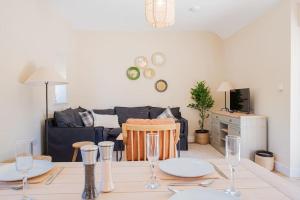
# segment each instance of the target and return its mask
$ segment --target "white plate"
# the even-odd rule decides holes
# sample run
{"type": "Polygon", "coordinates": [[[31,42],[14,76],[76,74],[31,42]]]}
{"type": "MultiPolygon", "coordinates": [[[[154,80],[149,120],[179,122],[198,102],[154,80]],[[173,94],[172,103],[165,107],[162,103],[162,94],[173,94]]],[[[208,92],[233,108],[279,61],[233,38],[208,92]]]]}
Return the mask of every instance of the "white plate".
{"type": "Polygon", "coordinates": [[[224,191],[219,191],[212,189],[194,189],[190,190],[187,190],[181,191],[173,195],[169,200],[197,200],[201,199],[206,200],[238,200],[241,198],[231,196],[231,195],[224,193],[224,191]]]}
{"type": "MultiPolygon", "coordinates": [[[[16,170],[16,168],[15,163],[9,163],[11,164],[7,164],[0,166],[0,181],[17,181],[22,180],[22,174],[16,170]]],[[[52,169],[54,165],[51,162],[42,160],[34,160],[33,163],[33,168],[28,172],[29,178],[35,177],[43,174],[47,172],[52,169]]]]}
{"type": "Polygon", "coordinates": [[[170,159],[160,162],[159,166],[162,171],[168,174],[180,177],[198,177],[202,176],[207,175],[214,172],[215,170],[213,166],[209,163],[206,161],[197,159],[189,158],[172,158],[174,159],[170,159]]]}

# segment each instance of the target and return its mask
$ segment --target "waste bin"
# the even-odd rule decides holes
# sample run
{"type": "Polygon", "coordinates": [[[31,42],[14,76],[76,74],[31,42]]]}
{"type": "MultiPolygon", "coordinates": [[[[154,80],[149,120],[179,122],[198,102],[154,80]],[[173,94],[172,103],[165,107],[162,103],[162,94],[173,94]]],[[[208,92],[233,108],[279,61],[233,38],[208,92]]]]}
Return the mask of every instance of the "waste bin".
{"type": "Polygon", "coordinates": [[[273,171],[274,170],[274,166],[275,160],[274,155],[273,153],[268,151],[260,150],[261,151],[256,151],[255,156],[255,162],[261,166],[269,170],[269,171],[273,171]]]}

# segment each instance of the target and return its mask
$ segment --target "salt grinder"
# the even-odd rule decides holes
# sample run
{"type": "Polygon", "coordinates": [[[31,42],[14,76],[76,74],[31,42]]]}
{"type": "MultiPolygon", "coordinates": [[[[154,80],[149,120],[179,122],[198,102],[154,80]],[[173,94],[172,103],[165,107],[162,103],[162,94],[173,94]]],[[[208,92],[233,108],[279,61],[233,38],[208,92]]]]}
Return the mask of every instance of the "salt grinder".
{"type": "Polygon", "coordinates": [[[81,148],[81,153],[84,166],[85,170],[85,180],[84,189],[82,195],[82,200],[92,200],[96,199],[99,193],[98,192],[95,185],[95,167],[97,160],[98,147],[95,145],[86,145],[82,147],[81,148]]]}
{"type": "Polygon", "coordinates": [[[100,188],[101,192],[111,192],[114,188],[114,186],[112,178],[112,165],[111,167],[112,162],[112,158],[114,143],[109,141],[106,141],[98,143],[100,156],[100,167],[101,171],[100,178],[100,188]]]}

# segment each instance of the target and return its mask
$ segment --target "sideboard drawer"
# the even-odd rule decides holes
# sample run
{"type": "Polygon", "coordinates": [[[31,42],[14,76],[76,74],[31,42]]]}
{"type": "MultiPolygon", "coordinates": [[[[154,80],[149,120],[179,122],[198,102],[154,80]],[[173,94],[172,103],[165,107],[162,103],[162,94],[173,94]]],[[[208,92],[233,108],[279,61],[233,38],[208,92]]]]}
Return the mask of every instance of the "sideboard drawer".
{"type": "Polygon", "coordinates": [[[234,124],[239,125],[240,123],[240,119],[236,118],[229,117],[223,116],[219,116],[220,121],[221,121],[228,124],[234,124]]]}

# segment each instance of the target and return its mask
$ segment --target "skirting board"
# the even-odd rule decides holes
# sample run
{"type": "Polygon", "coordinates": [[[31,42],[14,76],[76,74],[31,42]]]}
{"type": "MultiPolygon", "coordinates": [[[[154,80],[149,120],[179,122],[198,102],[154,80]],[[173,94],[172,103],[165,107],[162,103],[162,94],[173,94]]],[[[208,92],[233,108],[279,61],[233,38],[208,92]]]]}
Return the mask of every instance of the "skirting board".
{"type": "Polygon", "coordinates": [[[194,143],[195,142],[195,138],[194,135],[192,136],[188,136],[188,142],[190,143],[194,143]]]}
{"type": "Polygon", "coordinates": [[[292,178],[296,177],[300,177],[300,168],[291,168],[287,167],[284,165],[278,162],[275,162],[275,170],[287,176],[292,178]]]}

